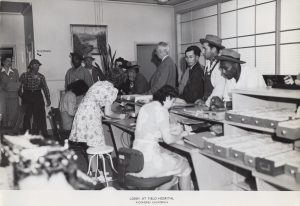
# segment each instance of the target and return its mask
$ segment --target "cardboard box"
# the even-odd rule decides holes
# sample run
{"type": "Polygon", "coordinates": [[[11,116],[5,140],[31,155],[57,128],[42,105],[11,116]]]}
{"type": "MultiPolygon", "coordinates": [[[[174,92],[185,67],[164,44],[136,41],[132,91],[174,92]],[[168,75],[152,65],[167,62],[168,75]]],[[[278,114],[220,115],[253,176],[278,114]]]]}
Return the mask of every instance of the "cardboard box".
{"type": "Polygon", "coordinates": [[[260,144],[254,148],[248,149],[247,149],[243,152],[245,153],[244,158],[244,164],[247,166],[251,167],[255,167],[256,165],[256,158],[262,158],[277,154],[285,152],[290,151],[293,149],[292,144],[285,144],[278,142],[270,142],[272,143],[268,143],[260,144]]]}
{"type": "Polygon", "coordinates": [[[269,128],[276,128],[279,122],[290,120],[288,119],[295,114],[294,113],[291,109],[278,109],[270,108],[272,109],[265,108],[261,108],[263,109],[245,110],[235,110],[227,111],[225,115],[225,120],[240,123],[262,127],[269,128]]]}
{"type": "Polygon", "coordinates": [[[280,137],[282,137],[288,139],[297,140],[295,139],[300,139],[300,119],[296,119],[298,120],[292,120],[278,123],[278,125],[276,129],[276,135],[280,137]]]}
{"type": "Polygon", "coordinates": [[[204,151],[208,152],[209,153],[224,157],[226,157],[226,155],[218,154],[222,152],[218,152],[218,145],[220,146],[224,144],[229,144],[229,142],[236,142],[245,141],[250,137],[246,137],[251,133],[248,133],[244,134],[232,135],[228,135],[212,138],[204,138],[204,151]]]}
{"type": "Polygon", "coordinates": [[[233,137],[225,139],[224,140],[224,141],[219,142],[214,145],[214,154],[221,157],[225,158],[229,158],[229,152],[232,146],[239,144],[242,142],[247,142],[251,141],[253,135],[248,135],[246,136],[233,137]]]}
{"type": "Polygon", "coordinates": [[[229,149],[229,158],[235,161],[242,163],[244,163],[244,160],[245,150],[255,148],[262,145],[272,143],[273,141],[270,135],[263,135],[259,134],[257,135],[252,137],[251,140],[250,140],[246,142],[242,142],[238,144],[231,146],[233,147],[229,149]]]}

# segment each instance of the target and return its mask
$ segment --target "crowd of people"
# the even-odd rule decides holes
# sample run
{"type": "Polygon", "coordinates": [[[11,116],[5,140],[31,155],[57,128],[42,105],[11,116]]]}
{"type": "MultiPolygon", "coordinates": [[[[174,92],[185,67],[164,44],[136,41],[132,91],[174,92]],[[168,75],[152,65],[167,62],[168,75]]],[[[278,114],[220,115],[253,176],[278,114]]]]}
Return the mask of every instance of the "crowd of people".
{"type": "MultiPolygon", "coordinates": [[[[139,66],[131,64],[123,58],[116,59],[114,70],[120,73],[118,84],[113,84],[97,64],[93,64],[94,58],[90,55],[83,56],[78,53],[70,53],[72,66],[65,75],[65,94],[61,97],[59,105],[62,122],[62,128],[68,132],[70,142],[74,144],[82,144],[86,147],[100,147],[106,145],[102,125],[102,117],[106,116],[124,119],[125,115],[112,112],[112,105],[118,94],[153,94],[153,102],[143,106],[138,114],[133,148],[139,150],[144,154],[145,162],[143,170],[135,175],[142,177],[157,177],[169,175],[179,176],[179,184],[181,189],[188,190],[192,189],[191,178],[191,168],[187,160],[179,155],[162,148],[157,142],[161,141],[170,144],[180,140],[187,134],[179,124],[171,124],[169,118],[169,110],[175,102],[192,103],[213,109],[227,107],[231,100],[230,91],[236,88],[254,88],[264,86],[263,78],[256,69],[245,66],[246,62],[242,61],[238,52],[234,50],[225,48],[222,44],[222,40],[217,36],[208,34],[205,38],[201,39],[202,49],[195,45],[189,46],[185,52],[186,69],[179,78],[176,64],[169,55],[170,51],[169,45],[164,42],[159,42],[153,54],[157,68],[148,82],[145,76],[139,72],[139,66]],[[202,54],[206,59],[205,65],[199,64],[199,59],[202,54]]],[[[12,68],[12,56],[1,57],[0,84],[0,114],[2,114],[2,126],[11,126],[15,123],[19,106],[19,97],[21,97],[21,104],[25,110],[23,126],[23,132],[29,129],[32,134],[40,134],[46,137],[48,136],[46,124],[45,99],[47,107],[51,105],[50,95],[45,76],[38,71],[42,64],[35,58],[29,63],[27,71],[19,76],[18,71],[12,68]]],[[[286,77],[286,84],[299,84],[299,80],[286,77]]]]}

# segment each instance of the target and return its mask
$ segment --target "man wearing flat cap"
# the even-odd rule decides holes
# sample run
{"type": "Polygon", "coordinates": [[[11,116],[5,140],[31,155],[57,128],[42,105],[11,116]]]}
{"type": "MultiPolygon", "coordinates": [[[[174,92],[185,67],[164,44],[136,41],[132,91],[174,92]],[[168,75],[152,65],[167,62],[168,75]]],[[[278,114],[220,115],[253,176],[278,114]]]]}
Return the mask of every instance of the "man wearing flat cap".
{"type": "Polygon", "coordinates": [[[92,78],[93,84],[98,81],[103,81],[105,80],[105,76],[102,71],[98,64],[95,65],[97,66],[96,68],[93,64],[93,61],[96,59],[90,55],[86,55],[84,58],[85,68],[90,74],[92,78]]]}
{"type": "Polygon", "coordinates": [[[226,79],[226,83],[224,89],[223,99],[216,97],[212,97],[211,107],[218,107],[216,108],[224,107],[225,102],[230,102],[231,98],[229,95],[232,89],[239,89],[246,88],[244,89],[259,88],[266,86],[262,76],[255,68],[251,68],[247,66],[243,65],[245,62],[240,60],[240,54],[232,49],[224,49],[221,55],[215,58],[220,61],[220,68],[222,72],[222,76],[226,79]]]}
{"type": "Polygon", "coordinates": [[[84,57],[80,54],[75,52],[70,54],[72,66],[67,72],[65,76],[65,89],[68,87],[66,86],[73,82],[79,80],[84,80],[86,84],[90,87],[93,83],[92,77],[87,69],[86,69],[81,65],[83,58],[84,57]]]}
{"type": "Polygon", "coordinates": [[[213,96],[217,96],[221,98],[223,93],[225,82],[225,80],[223,76],[222,78],[221,72],[219,68],[219,63],[216,57],[220,54],[221,50],[225,48],[222,44],[222,39],[217,36],[209,34],[207,35],[206,35],[205,39],[200,39],[200,43],[203,45],[203,53],[206,60],[206,63],[204,71],[204,85],[203,92],[204,92],[202,100],[198,100],[197,103],[200,104],[204,104],[204,102],[206,106],[210,106],[210,101],[213,96]]]}
{"type": "Polygon", "coordinates": [[[30,130],[32,134],[40,134],[44,136],[44,137],[48,137],[46,123],[46,116],[44,99],[41,90],[43,90],[44,95],[47,102],[47,108],[51,105],[49,89],[46,83],[45,76],[38,72],[41,65],[43,65],[36,59],[32,59],[28,67],[28,71],[24,73],[20,76],[21,88],[21,92],[22,104],[25,109],[25,113],[23,125],[23,132],[30,130]],[[33,124],[35,128],[31,125],[31,120],[33,117],[33,124]]]}

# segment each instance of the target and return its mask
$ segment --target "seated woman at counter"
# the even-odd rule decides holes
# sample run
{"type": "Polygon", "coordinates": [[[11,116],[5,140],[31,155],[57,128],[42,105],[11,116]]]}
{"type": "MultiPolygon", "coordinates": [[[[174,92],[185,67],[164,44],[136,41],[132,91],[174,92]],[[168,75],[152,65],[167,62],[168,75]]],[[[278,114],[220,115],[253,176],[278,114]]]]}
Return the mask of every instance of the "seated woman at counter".
{"type": "Polygon", "coordinates": [[[105,138],[103,132],[102,121],[102,117],[105,115],[110,117],[124,119],[126,114],[117,114],[111,111],[111,107],[112,103],[116,100],[118,91],[110,82],[106,81],[98,81],[90,87],[80,104],[75,115],[70,136],[69,139],[71,144],[77,145],[92,147],[105,147],[105,138]],[[104,113],[100,110],[104,107],[104,113]]]}
{"type": "Polygon", "coordinates": [[[77,81],[70,83],[72,84],[67,85],[66,92],[61,99],[60,103],[59,108],[61,114],[62,124],[62,128],[65,130],[70,132],[72,127],[73,120],[78,107],[83,97],[88,90],[89,88],[87,84],[82,80],[77,80],[77,81]]]}
{"type": "Polygon", "coordinates": [[[153,94],[153,101],[145,105],[140,109],[137,121],[135,133],[135,139],[133,144],[133,148],[142,152],[144,156],[144,167],[142,171],[138,173],[134,173],[134,175],[145,178],[152,177],[159,177],[173,175],[179,177],[179,186],[181,190],[192,190],[191,181],[191,169],[187,160],[183,157],[161,147],[158,142],[162,139],[165,143],[170,144],[174,143],[182,139],[186,132],[182,132],[182,128],[178,125],[170,125],[169,118],[169,111],[168,111],[173,104],[178,93],[173,87],[166,85],[153,94]]]}

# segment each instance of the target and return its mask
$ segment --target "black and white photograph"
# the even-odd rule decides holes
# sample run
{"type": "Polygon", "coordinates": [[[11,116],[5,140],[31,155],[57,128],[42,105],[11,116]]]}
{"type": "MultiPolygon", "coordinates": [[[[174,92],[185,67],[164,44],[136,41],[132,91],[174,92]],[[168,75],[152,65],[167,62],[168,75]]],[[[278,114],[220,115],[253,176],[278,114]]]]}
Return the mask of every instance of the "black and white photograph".
{"type": "Polygon", "coordinates": [[[218,206],[262,205],[269,206],[300,206],[300,0],[18,0],[0,0],[0,206],[71,205],[75,206],[87,204],[145,206],[205,205],[218,206]]]}

